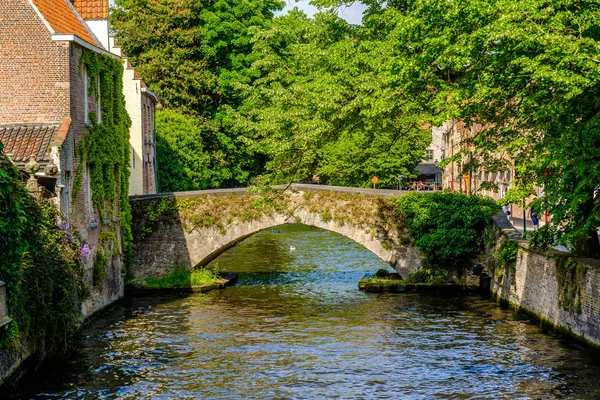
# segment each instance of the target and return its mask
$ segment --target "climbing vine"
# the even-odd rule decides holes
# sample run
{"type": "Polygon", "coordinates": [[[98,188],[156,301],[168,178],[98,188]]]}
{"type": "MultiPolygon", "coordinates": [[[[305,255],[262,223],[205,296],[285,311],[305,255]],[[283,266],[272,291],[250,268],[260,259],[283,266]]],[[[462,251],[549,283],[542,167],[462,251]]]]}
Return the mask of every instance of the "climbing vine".
{"type": "Polygon", "coordinates": [[[585,294],[586,269],[585,266],[579,263],[573,257],[555,257],[555,269],[559,292],[559,296],[558,300],[559,306],[566,310],[580,314],[582,311],[583,298],[585,294]]]}
{"type": "MultiPolygon", "coordinates": [[[[87,164],[92,194],[92,202],[100,215],[103,231],[110,229],[110,224],[120,221],[123,237],[123,251],[125,265],[129,265],[132,257],[131,211],[128,196],[129,174],[129,130],[131,121],[126,111],[122,89],[122,81],[123,67],[119,59],[83,49],[79,68],[86,67],[91,80],[91,93],[95,94],[101,106],[101,116],[96,115],[96,111],[91,111],[89,117],[91,124],[83,140],[79,142],[77,150],[81,160],[77,170],[74,191],[74,197],[80,190],[82,170],[87,164]]],[[[119,247],[113,245],[113,250],[119,247]]]]}
{"type": "Polygon", "coordinates": [[[79,240],[65,225],[60,223],[60,214],[54,205],[44,200],[38,200],[30,196],[18,179],[18,171],[2,154],[0,142],[0,251],[2,258],[0,265],[0,279],[6,283],[8,312],[12,320],[6,330],[0,331],[0,350],[4,351],[26,347],[40,357],[50,353],[59,352],[67,348],[69,340],[81,323],[81,302],[87,298],[89,291],[85,283],[82,258],[85,254],[79,240]]]}

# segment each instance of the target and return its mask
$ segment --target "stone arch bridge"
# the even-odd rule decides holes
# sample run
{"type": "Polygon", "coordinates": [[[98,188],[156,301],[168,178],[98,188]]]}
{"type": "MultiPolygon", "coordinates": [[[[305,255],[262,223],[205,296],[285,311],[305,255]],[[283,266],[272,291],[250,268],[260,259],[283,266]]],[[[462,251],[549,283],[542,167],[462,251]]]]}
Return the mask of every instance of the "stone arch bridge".
{"type": "Polygon", "coordinates": [[[401,191],[351,188],[316,185],[297,185],[275,187],[271,192],[263,194],[252,193],[243,188],[199,191],[136,196],[129,198],[132,208],[134,243],[134,261],[128,272],[133,279],[165,275],[176,266],[184,266],[188,269],[205,265],[229,248],[255,233],[268,228],[288,223],[300,223],[335,232],[351,239],[367,248],[404,276],[418,268],[422,256],[414,247],[411,239],[394,211],[392,196],[401,195],[401,191]]]}

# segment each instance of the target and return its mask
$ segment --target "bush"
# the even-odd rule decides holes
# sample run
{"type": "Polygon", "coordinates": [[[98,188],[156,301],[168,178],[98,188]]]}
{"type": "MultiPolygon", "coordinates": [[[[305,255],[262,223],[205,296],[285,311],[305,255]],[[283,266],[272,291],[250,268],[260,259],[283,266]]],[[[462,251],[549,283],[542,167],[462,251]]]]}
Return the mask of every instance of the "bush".
{"type": "Polygon", "coordinates": [[[377,270],[375,274],[376,277],[380,277],[379,278],[388,276],[389,274],[388,270],[381,268],[382,269],[377,270]]]}
{"type": "Polygon", "coordinates": [[[5,331],[0,332],[0,350],[26,347],[40,357],[67,349],[72,335],[81,324],[81,302],[90,294],[84,280],[84,269],[81,260],[83,251],[78,240],[60,221],[60,214],[52,203],[32,198],[18,180],[18,171],[2,154],[2,145],[0,142],[0,205],[0,251],[2,258],[0,265],[0,279],[6,283],[9,315],[13,320],[5,331]]]}
{"type": "Polygon", "coordinates": [[[164,192],[206,189],[216,185],[211,182],[210,163],[209,155],[204,151],[203,140],[203,131],[199,121],[195,118],[186,116],[174,110],[163,110],[156,113],[156,131],[157,175],[159,191],[164,192]]]}
{"type": "Polygon", "coordinates": [[[453,274],[462,275],[466,267],[470,265],[470,259],[483,249],[483,231],[492,223],[491,218],[498,210],[497,204],[490,199],[477,196],[470,197],[460,193],[443,192],[431,193],[423,193],[413,192],[396,198],[396,212],[404,217],[407,229],[415,240],[416,247],[424,253],[424,263],[430,268],[447,276],[453,274]]]}

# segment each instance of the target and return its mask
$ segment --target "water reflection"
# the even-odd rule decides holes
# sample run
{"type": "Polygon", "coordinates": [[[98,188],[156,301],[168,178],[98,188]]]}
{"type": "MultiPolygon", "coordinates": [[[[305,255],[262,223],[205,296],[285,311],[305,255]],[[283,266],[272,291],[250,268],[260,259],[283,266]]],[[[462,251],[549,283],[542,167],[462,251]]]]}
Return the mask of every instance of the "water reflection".
{"type": "Polygon", "coordinates": [[[55,396],[77,398],[306,398],[407,398],[411,399],[554,398],[600,399],[600,365],[582,350],[567,347],[558,340],[485,299],[477,297],[432,297],[423,295],[367,294],[357,291],[356,284],[365,272],[373,272],[386,265],[369,251],[339,235],[301,226],[288,226],[254,235],[213,261],[223,271],[241,273],[239,285],[230,289],[185,297],[134,298],[88,326],[84,331],[78,351],[67,361],[51,363],[22,380],[19,386],[10,390],[13,398],[55,396]]]}

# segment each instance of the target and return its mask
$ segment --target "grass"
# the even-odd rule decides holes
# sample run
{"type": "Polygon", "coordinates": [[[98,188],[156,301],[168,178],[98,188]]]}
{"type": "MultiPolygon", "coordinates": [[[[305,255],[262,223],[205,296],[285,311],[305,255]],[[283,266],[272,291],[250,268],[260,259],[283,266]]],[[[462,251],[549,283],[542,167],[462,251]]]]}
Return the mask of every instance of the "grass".
{"type": "Polygon", "coordinates": [[[197,269],[190,271],[180,268],[178,268],[168,275],[160,278],[147,278],[140,282],[142,287],[147,288],[159,289],[166,288],[182,288],[197,287],[214,283],[220,278],[217,272],[203,268],[197,269]]]}

